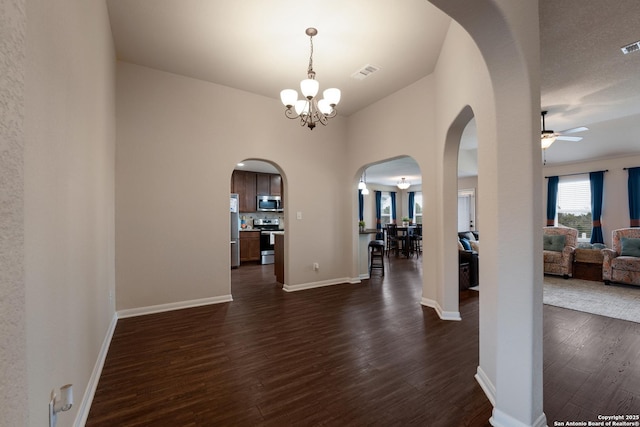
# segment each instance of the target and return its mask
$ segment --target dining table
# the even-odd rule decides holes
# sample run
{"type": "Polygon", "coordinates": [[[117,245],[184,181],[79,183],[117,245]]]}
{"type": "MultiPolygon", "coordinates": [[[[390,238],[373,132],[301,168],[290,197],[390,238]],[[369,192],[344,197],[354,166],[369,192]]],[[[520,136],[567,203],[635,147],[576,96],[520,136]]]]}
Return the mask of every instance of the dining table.
{"type": "Polygon", "coordinates": [[[407,257],[407,258],[411,256],[411,241],[414,231],[417,227],[414,225],[410,225],[406,226],[396,226],[398,242],[402,242],[402,245],[400,249],[403,255],[407,257]]]}

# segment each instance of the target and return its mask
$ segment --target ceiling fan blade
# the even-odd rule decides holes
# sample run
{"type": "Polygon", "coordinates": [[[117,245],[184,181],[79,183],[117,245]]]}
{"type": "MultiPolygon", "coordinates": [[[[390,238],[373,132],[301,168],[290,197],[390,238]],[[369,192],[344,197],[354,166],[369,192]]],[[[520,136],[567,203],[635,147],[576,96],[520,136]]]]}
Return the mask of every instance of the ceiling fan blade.
{"type": "Polygon", "coordinates": [[[571,141],[578,142],[576,141],[580,141],[584,138],[580,137],[576,137],[559,135],[555,138],[558,140],[571,141]]]}
{"type": "Polygon", "coordinates": [[[586,131],[589,130],[587,127],[582,126],[580,127],[572,128],[557,132],[560,134],[568,134],[586,131]]]}

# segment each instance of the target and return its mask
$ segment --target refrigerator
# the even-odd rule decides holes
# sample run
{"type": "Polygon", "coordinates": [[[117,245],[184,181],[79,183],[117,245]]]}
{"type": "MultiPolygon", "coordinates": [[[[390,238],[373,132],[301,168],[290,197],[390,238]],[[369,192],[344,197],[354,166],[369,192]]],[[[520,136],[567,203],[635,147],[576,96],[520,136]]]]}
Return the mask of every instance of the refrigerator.
{"type": "Polygon", "coordinates": [[[239,213],[238,194],[230,194],[230,227],[231,233],[230,238],[231,260],[231,268],[238,268],[240,264],[240,253],[239,230],[240,219],[239,218],[239,213]]]}

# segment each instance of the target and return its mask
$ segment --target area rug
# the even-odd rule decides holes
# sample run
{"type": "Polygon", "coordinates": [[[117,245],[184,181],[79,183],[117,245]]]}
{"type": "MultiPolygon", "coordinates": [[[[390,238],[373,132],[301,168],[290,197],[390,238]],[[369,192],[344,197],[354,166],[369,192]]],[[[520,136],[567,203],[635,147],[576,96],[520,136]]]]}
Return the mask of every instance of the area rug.
{"type": "Polygon", "coordinates": [[[545,276],[543,300],[545,304],[615,318],[640,323],[640,287],[617,285],[605,286],[603,282],[598,282],[575,279],[566,280],[560,277],[545,276]]]}

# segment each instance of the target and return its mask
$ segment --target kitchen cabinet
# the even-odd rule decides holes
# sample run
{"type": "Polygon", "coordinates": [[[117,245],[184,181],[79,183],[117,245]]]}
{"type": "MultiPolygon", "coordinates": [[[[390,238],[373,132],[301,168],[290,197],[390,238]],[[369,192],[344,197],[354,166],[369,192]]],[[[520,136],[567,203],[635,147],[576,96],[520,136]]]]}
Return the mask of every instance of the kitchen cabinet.
{"type": "Polygon", "coordinates": [[[282,196],[282,179],[280,175],[275,174],[271,174],[269,175],[270,183],[270,195],[281,196],[282,196]]]}
{"type": "Polygon", "coordinates": [[[257,182],[256,187],[258,196],[263,195],[267,195],[282,196],[282,179],[280,175],[276,174],[258,173],[257,176],[257,182]]]}
{"type": "Polygon", "coordinates": [[[271,191],[271,174],[262,173],[258,173],[256,178],[256,195],[260,196],[265,195],[274,195],[271,191]]]}
{"type": "Polygon", "coordinates": [[[231,193],[235,193],[239,194],[239,212],[257,212],[256,200],[256,196],[261,195],[274,195],[283,197],[282,184],[282,177],[278,174],[259,173],[239,170],[234,170],[231,181],[231,193]]]}
{"type": "Polygon", "coordinates": [[[284,234],[279,233],[275,234],[274,257],[274,272],[276,277],[276,281],[280,283],[285,283],[284,272],[284,234]]]}
{"type": "Polygon", "coordinates": [[[240,249],[240,262],[260,261],[260,231],[242,231],[239,233],[240,249]]]}
{"type": "Polygon", "coordinates": [[[256,203],[256,189],[257,173],[253,172],[234,170],[231,182],[231,192],[239,194],[239,212],[254,212],[257,210],[256,203]]]}

